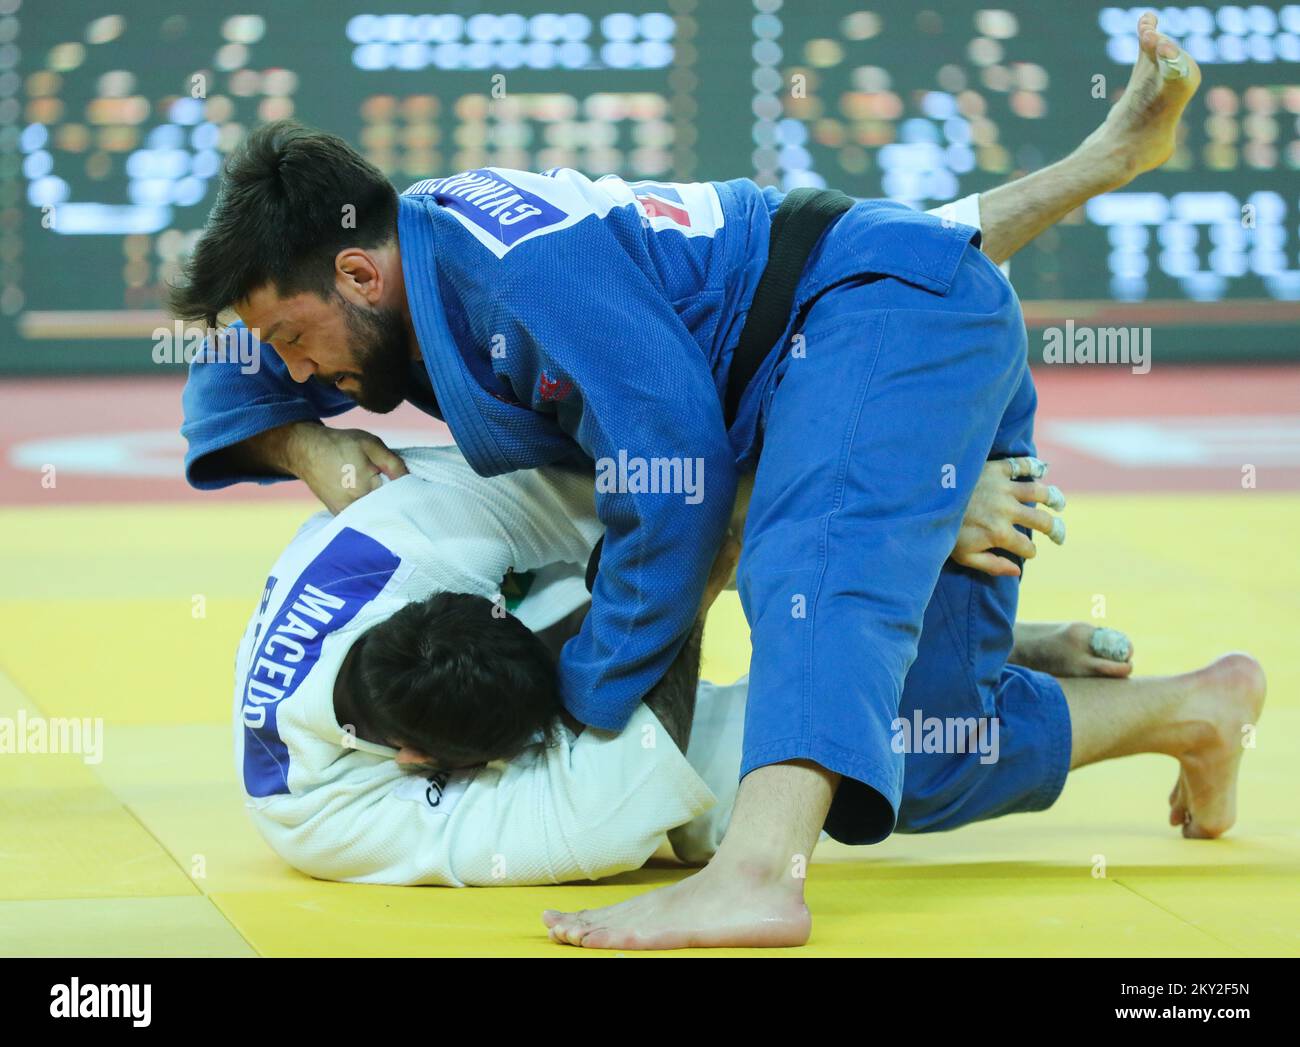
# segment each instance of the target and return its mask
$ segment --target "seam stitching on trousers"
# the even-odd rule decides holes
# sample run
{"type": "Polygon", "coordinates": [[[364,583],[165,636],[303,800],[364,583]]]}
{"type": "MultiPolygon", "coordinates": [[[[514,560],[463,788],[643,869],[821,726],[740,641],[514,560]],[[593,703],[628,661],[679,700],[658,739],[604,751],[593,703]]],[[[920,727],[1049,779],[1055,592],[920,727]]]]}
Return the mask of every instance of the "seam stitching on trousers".
{"type": "MultiPolygon", "coordinates": [[[[982,714],[984,709],[977,680],[974,675],[970,661],[973,656],[970,641],[974,605],[973,592],[973,583],[967,578],[968,588],[967,642],[961,662],[969,687],[982,714]]],[[[963,646],[956,623],[956,616],[951,613],[951,609],[942,586],[942,577],[936,586],[931,598],[937,598],[945,625],[958,649],[962,650],[963,646]]],[[[924,622],[922,622],[922,634],[924,631],[924,622]]]]}
{"type": "MultiPolygon", "coordinates": [[[[813,650],[816,639],[815,624],[820,593],[828,563],[828,535],[832,521],[842,506],[849,458],[858,430],[868,391],[871,385],[891,310],[885,309],[882,315],[871,360],[855,399],[855,406],[851,416],[853,420],[845,436],[839,457],[831,511],[824,517],[819,535],[818,566],[808,626],[809,634],[805,644],[804,679],[802,702],[801,731],[811,742],[812,723],[811,704],[813,700],[813,650]]],[[[827,333],[837,327],[832,323],[827,333]]]]}

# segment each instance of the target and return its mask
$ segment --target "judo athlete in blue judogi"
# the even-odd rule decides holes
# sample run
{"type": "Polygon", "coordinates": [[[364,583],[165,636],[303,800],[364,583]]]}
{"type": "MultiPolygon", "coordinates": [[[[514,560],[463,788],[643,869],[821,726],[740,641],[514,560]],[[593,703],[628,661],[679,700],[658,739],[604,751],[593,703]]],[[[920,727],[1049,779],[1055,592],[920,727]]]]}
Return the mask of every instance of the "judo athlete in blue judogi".
{"type": "MultiPolygon", "coordinates": [[[[254,374],[218,339],[192,367],[185,395],[188,479],[200,488],[288,474],[337,493],[341,474],[368,486],[401,466],[380,442],[313,424],[357,404],[384,412],[406,399],[446,422],[468,463],[483,476],[563,462],[596,471],[596,510],[605,530],[588,616],[559,659],[559,686],[567,711],[589,727],[620,730],[675,657],[695,618],[710,566],[729,525],[740,474],[755,472],[737,584],[754,641],[740,789],[728,834],[707,870],[650,896],[611,929],[553,912],[545,917],[557,940],[609,945],[788,944],[808,937],[800,870],[822,829],[850,844],[881,840],[896,827],[932,829],[1052,803],[1071,764],[1071,718],[1061,688],[1046,675],[1007,668],[1018,582],[950,563],[965,508],[986,460],[1032,455],[1035,401],[1020,310],[1006,278],[982,253],[976,227],[883,201],[851,201],[835,193],[780,193],[745,180],[690,184],[591,179],[566,168],[539,174],[492,168],[423,181],[398,198],[379,172],[337,138],[283,122],[258,129],[229,160],[223,189],[173,302],[178,316],[209,321],[233,307],[243,322],[222,336],[271,346],[254,374]],[[901,710],[931,717],[1004,717],[998,761],[940,761],[906,784],[897,736],[901,710]]],[[[1014,533],[998,546],[1032,556],[1027,538],[1014,533]]]]}

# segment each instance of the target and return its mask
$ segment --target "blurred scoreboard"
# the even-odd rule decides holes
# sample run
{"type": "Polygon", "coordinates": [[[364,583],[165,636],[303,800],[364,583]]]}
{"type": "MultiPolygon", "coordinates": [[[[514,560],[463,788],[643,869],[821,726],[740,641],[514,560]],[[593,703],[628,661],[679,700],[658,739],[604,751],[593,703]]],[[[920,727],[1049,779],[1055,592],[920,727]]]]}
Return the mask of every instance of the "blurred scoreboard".
{"type": "MultiPolygon", "coordinates": [[[[423,178],[486,165],[533,169],[571,165],[589,174],[684,180],[751,177],[765,184],[833,186],[858,196],[888,196],[922,208],[986,189],[1060,159],[1103,119],[1135,60],[1137,8],[1047,5],[1035,0],[990,7],[949,3],[747,0],[613,0],[609,2],[383,4],[345,0],[213,0],[193,6],[166,0],[0,0],[0,372],[153,369],[151,330],[169,323],[160,305],[214,198],[223,158],[252,126],[286,116],[332,130],[361,148],[401,188],[423,178]]],[[[1159,327],[1156,355],[1273,355],[1300,352],[1300,5],[1158,7],[1162,28],[1182,41],[1205,72],[1176,154],[1165,168],[1080,210],[1016,257],[1011,272],[1031,326],[1074,321],[1159,327]]]]}

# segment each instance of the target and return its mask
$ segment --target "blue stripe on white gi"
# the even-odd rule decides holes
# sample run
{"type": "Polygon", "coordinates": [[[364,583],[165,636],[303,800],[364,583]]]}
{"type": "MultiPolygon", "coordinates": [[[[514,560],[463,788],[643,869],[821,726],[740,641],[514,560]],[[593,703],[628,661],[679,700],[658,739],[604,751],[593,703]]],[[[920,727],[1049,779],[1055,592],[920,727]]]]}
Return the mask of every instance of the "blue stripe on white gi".
{"type": "Polygon", "coordinates": [[[343,528],[308,565],[282,603],[272,622],[260,634],[243,687],[244,779],[246,792],[255,798],[288,793],[289,755],[278,729],[278,709],[317,664],[325,637],[350,622],[365,605],[381,592],[398,567],[401,560],[377,541],[351,528],[343,528]]]}

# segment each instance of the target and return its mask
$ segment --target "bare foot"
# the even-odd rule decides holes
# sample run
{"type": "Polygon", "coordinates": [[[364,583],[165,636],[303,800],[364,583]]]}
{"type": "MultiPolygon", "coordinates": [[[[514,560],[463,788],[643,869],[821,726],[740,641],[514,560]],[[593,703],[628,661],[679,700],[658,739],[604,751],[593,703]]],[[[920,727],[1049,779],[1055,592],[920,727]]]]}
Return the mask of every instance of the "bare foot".
{"type": "Polygon", "coordinates": [[[1086,623],[1016,623],[1014,627],[1014,646],[1009,661],[1057,677],[1092,677],[1125,678],[1132,674],[1132,643],[1128,644],[1127,658],[1122,662],[1096,656],[1091,645],[1098,628],[1086,623]]]}
{"type": "Polygon", "coordinates": [[[811,933],[811,916],[803,900],[802,880],[771,881],[715,862],[684,880],[605,908],[569,913],[548,910],[542,914],[552,941],[589,948],[624,950],[648,950],[723,947],[791,947],[806,944],[811,933]]]}
{"type": "Polygon", "coordinates": [[[1170,797],[1170,824],[1181,826],[1184,837],[1206,839],[1220,836],[1235,823],[1238,770],[1243,751],[1243,727],[1256,724],[1264,703],[1266,683],[1260,663],[1248,655],[1233,652],[1194,674],[1194,683],[1185,703],[1185,750],[1177,754],[1181,772],[1170,797]]]}
{"type": "Polygon", "coordinates": [[[1165,163],[1173,153],[1177,139],[1177,126],[1184,110],[1201,83],[1201,72],[1196,62],[1171,39],[1157,30],[1157,18],[1153,12],[1140,17],[1138,29],[1140,52],[1122,96],[1111,109],[1102,125],[1086,139],[1081,148],[1095,153],[1116,170],[1115,187],[1123,186],[1139,175],[1165,163]],[[1185,74],[1166,79],[1166,73],[1184,70],[1185,74]]]}

